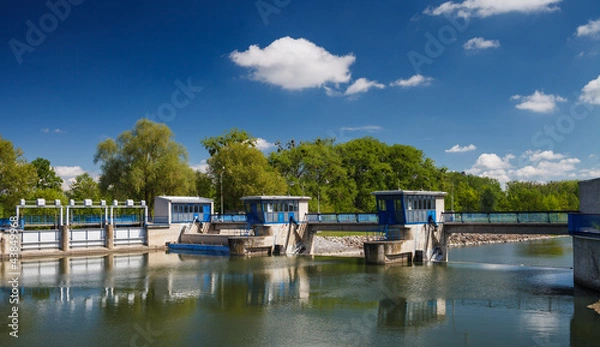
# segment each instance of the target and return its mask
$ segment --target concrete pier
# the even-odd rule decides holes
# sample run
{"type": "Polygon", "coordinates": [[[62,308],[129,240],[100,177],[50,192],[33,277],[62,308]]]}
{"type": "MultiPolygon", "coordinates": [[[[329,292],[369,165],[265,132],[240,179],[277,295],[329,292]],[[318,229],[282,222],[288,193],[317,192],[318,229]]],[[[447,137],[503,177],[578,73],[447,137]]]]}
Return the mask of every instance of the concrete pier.
{"type": "Polygon", "coordinates": [[[105,245],[108,250],[113,250],[114,248],[114,226],[112,225],[107,225],[106,228],[106,237],[105,241],[106,243],[105,245]]]}
{"type": "Polygon", "coordinates": [[[265,255],[270,256],[273,251],[273,238],[268,236],[251,236],[247,237],[228,237],[228,243],[231,256],[232,255],[240,256],[253,255],[265,255]]]}
{"type": "MultiPolygon", "coordinates": [[[[590,233],[589,237],[582,235],[573,235],[573,261],[574,283],[600,292],[600,235],[590,233]]],[[[600,179],[584,181],[579,182],[580,194],[580,214],[600,214],[600,179]]]]}
{"type": "Polygon", "coordinates": [[[70,249],[70,228],[66,225],[64,225],[60,227],[60,250],[64,252],[68,252],[70,249]]]}
{"type": "Polygon", "coordinates": [[[365,260],[367,264],[374,264],[381,265],[393,263],[404,262],[411,263],[413,259],[413,254],[412,249],[410,250],[406,249],[409,243],[413,243],[415,241],[399,240],[397,241],[373,241],[364,243],[364,250],[365,260]]]}

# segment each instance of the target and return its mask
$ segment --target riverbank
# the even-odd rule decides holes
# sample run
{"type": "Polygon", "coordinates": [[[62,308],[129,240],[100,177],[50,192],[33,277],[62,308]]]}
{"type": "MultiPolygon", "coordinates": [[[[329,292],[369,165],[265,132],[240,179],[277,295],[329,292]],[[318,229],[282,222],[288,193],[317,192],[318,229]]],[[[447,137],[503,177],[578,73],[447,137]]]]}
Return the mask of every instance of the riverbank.
{"type": "MultiPolygon", "coordinates": [[[[364,256],[363,245],[365,241],[372,240],[374,237],[362,236],[319,236],[317,233],[313,238],[312,254],[322,256],[338,256],[357,257],[364,256]]],[[[448,241],[450,247],[477,246],[475,245],[506,243],[522,242],[534,240],[556,238],[557,236],[550,235],[510,234],[452,234],[448,241]]]]}

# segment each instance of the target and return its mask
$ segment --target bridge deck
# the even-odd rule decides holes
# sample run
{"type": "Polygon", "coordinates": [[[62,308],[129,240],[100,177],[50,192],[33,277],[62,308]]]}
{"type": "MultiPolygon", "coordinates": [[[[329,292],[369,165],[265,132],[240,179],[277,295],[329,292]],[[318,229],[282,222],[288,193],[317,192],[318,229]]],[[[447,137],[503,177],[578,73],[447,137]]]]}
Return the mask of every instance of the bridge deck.
{"type": "Polygon", "coordinates": [[[535,234],[558,235],[569,235],[568,224],[566,223],[464,223],[448,222],[443,224],[443,228],[444,232],[449,234],[454,233],[465,233],[488,234],[535,234]]]}

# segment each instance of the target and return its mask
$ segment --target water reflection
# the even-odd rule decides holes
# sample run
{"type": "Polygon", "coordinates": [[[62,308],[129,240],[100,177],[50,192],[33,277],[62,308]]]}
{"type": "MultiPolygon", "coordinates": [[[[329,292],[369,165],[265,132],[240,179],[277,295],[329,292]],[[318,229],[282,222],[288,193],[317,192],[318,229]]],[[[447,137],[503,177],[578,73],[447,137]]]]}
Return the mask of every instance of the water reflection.
{"type": "MultiPolygon", "coordinates": [[[[572,291],[571,270],[470,264],[449,264],[438,266],[417,266],[389,267],[367,266],[362,260],[350,259],[293,257],[251,258],[207,257],[159,253],[23,261],[21,290],[23,319],[21,344],[30,346],[42,340],[48,345],[129,345],[132,340],[144,346],[144,337],[153,341],[150,345],[196,345],[200,340],[207,345],[254,345],[296,343],[320,345],[392,344],[400,342],[406,345],[486,344],[487,340],[494,338],[509,344],[545,345],[545,341],[577,344],[599,338],[599,319],[585,306],[597,301],[572,291]],[[53,333],[66,327],[78,327],[65,335],[53,333]],[[151,329],[150,336],[140,333],[151,329]]],[[[0,312],[7,312],[10,288],[3,286],[0,292],[0,312]]],[[[3,262],[0,266],[3,283],[10,277],[3,262]]],[[[5,327],[1,327],[0,345],[7,345],[5,327]]]]}
{"type": "Polygon", "coordinates": [[[586,307],[600,300],[600,293],[591,291],[580,287],[575,287],[574,308],[574,313],[570,323],[570,340],[571,346],[597,346],[600,341],[600,315],[590,308],[586,307]]]}
{"type": "Polygon", "coordinates": [[[566,252],[564,245],[564,238],[560,239],[556,238],[552,238],[550,239],[540,240],[536,242],[532,242],[524,243],[519,247],[517,249],[517,253],[521,256],[531,256],[558,257],[562,257],[566,252]]]}
{"type": "Polygon", "coordinates": [[[404,298],[386,298],[379,301],[378,318],[378,325],[382,327],[408,327],[421,326],[430,323],[435,323],[444,320],[446,315],[446,301],[442,299],[422,301],[408,301],[404,298]]]}

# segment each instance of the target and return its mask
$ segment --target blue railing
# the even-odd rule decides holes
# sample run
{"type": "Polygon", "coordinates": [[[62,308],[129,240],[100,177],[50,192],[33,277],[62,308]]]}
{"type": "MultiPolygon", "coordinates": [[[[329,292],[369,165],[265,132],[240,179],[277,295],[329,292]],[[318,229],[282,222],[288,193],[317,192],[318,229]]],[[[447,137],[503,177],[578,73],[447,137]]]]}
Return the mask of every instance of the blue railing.
{"type": "Polygon", "coordinates": [[[600,214],[569,214],[568,219],[568,228],[571,235],[587,236],[592,237],[600,237],[600,214]]]}
{"type": "Polygon", "coordinates": [[[568,221],[569,212],[565,211],[550,211],[546,212],[492,212],[488,213],[470,212],[442,212],[442,219],[444,223],[520,223],[551,223],[566,224],[568,221]]]}
{"type": "Polygon", "coordinates": [[[61,221],[54,216],[42,215],[25,215],[20,218],[20,226],[59,226],[60,222],[61,221]]]}
{"type": "Polygon", "coordinates": [[[247,216],[244,214],[211,214],[210,219],[211,223],[220,222],[247,222],[247,216]]]}
{"type": "Polygon", "coordinates": [[[0,218],[0,229],[7,229],[11,228],[11,224],[10,218],[0,218]]]}
{"type": "Polygon", "coordinates": [[[306,222],[335,223],[378,223],[378,219],[377,214],[363,213],[338,213],[340,214],[332,213],[319,214],[317,213],[307,213],[305,217],[306,222]]]}
{"type": "Polygon", "coordinates": [[[149,223],[158,224],[169,224],[169,217],[167,216],[150,216],[149,219],[149,223]]]}
{"type": "MultiPolygon", "coordinates": [[[[107,216],[93,215],[70,215],[70,225],[100,225],[108,222],[107,216]]],[[[118,216],[113,216],[112,223],[116,225],[127,225],[138,224],[142,222],[142,217],[138,215],[122,215],[118,216]]]]}

